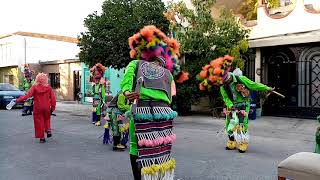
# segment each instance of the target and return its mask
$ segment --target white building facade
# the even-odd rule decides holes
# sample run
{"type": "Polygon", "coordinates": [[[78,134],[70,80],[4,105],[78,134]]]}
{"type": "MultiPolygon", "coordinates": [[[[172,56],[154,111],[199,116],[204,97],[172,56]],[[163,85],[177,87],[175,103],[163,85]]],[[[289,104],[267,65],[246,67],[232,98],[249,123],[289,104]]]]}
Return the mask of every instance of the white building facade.
{"type": "Polygon", "coordinates": [[[71,37],[61,36],[46,34],[26,32],[17,32],[4,36],[0,37],[0,82],[11,83],[18,87],[20,84],[20,80],[22,75],[21,71],[24,64],[30,64],[32,69],[37,72],[42,71],[41,68],[40,63],[54,61],[73,59],[78,59],[79,48],[77,45],[78,39],[71,37]]]}
{"type": "Polygon", "coordinates": [[[275,87],[277,91],[285,95],[284,99],[274,96],[270,96],[263,107],[264,115],[273,115],[308,118],[313,118],[320,113],[320,19],[320,11],[319,7],[320,1],[313,1],[314,4],[309,4],[302,0],[296,0],[293,4],[277,9],[268,9],[264,0],[260,0],[258,9],[257,20],[253,26],[247,28],[251,29],[249,40],[250,48],[254,49],[256,53],[254,64],[255,81],[262,82],[270,86],[275,87]]]}
{"type": "Polygon", "coordinates": [[[39,61],[50,61],[68,59],[76,59],[79,52],[79,47],[77,47],[76,42],[77,42],[76,38],[65,37],[50,35],[35,33],[18,32],[0,38],[0,67],[16,66],[19,65],[31,63],[39,63],[39,61]]]}

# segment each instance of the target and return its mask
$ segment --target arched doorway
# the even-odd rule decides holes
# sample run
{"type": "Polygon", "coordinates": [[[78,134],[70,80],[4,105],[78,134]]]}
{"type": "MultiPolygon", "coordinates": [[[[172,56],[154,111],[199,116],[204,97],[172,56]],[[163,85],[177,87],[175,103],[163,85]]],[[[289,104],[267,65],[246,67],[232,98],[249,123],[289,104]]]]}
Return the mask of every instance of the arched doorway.
{"type": "Polygon", "coordinates": [[[320,114],[320,48],[319,44],[311,44],[309,45],[299,45],[290,47],[288,46],[284,46],[264,48],[262,51],[262,67],[263,71],[262,82],[271,87],[276,87],[276,91],[280,92],[286,96],[286,98],[282,99],[272,94],[267,99],[263,107],[263,115],[282,116],[290,117],[313,118],[320,114]]]}
{"type": "Polygon", "coordinates": [[[246,54],[242,54],[241,57],[244,61],[244,69],[243,74],[249,78],[250,79],[254,81],[255,79],[255,54],[254,50],[250,49],[246,54]]]}
{"type": "Polygon", "coordinates": [[[303,50],[299,57],[298,66],[298,92],[299,96],[298,103],[298,107],[303,111],[304,115],[315,117],[315,116],[319,115],[320,111],[320,47],[308,47],[303,50]]]}
{"type": "Polygon", "coordinates": [[[275,48],[268,48],[264,49],[263,53],[264,57],[264,62],[263,66],[265,71],[264,73],[263,82],[271,87],[275,87],[276,91],[286,96],[282,98],[273,94],[271,94],[265,102],[263,109],[263,114],[265,115],[288,116],[297,117],[296,110],[298,103],[297,68],[297,63],[295,55],[289,48],[285,47],[279,47],[275,48]]]}

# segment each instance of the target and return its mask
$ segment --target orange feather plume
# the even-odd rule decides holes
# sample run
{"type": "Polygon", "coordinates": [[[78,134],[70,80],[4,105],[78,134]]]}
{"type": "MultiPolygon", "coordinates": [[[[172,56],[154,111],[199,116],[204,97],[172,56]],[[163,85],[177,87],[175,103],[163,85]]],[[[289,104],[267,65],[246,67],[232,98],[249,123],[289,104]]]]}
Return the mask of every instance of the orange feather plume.
{"type": "Polygon", "coordinates": [[[168,43],[167,43],[169,47],[170,47],[174,50],[172,51],[179,56],[180,55],[179,51],[180,47],[180,44],[177,42],[178,41],[172,38],[169,38],[168,41],[168,43]]]}
{"type": "Polygon", "coordinates": [[[135,58],[137,54],[136,50],[132,49],[131,51],[130,49],[130,56],[131,58],[135,58]]]}
{"type": "Polygon", "coordinates": [[[179,77],[176,81],[178,83],[182,83],[187,80],[189,79],[189,73],[182,71],[180,76],[179,77]]]}
{"type": "Polygon", "coordinates": [[[202,84],[204,83],[200,83],[199,85],[199,89],[202,91],[206,90],[206,87],[202,84]]]}
{"type": "Polygon", "coordinates": [[[202,70],[200,73],[200,77],[203,78],[207,78],[208,74],[208,71],[206,70],[202,70]]]}

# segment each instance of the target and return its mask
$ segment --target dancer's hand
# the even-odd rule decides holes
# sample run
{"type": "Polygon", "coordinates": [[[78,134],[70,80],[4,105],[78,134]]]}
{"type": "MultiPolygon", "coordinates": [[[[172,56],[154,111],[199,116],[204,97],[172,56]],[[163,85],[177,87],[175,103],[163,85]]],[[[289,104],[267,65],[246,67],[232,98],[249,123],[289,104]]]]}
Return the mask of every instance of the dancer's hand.
{"type": "Polygon", "coordinates": [[[269,92],[271,92],[275,90],[275,87],[270,87],[269,92]]]}
{"type": "Polygon", "coordinates": [[[240,110],[240,112],[241,112],[243,116],[247,116],[249,114],[244,110],[240,110]]]}
{"type": "Polygon", "coordinates": [[[140,95],[139,93],[133,92],[132,93],[128,91],[127,90],[124,94],[129,101],[134,101],[135,99],[139,99],[140,95]]]}
{"type": "Polygon", "coordinates": [[[223,111],[223,112],[225,115],[229,115],[231,112],[228,108],[224,108],[223,111]]]}

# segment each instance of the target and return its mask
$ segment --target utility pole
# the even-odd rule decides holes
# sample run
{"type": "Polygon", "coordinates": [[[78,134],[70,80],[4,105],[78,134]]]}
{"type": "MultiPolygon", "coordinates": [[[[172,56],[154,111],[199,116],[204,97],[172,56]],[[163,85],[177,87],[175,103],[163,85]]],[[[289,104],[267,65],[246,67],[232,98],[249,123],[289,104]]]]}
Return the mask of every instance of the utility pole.
{"type": "Polygon", "coordinates": [[[27,64],[26,56],[27,52],[26,43],[26,38],[24,38],[24,64],[27,64]]]}

